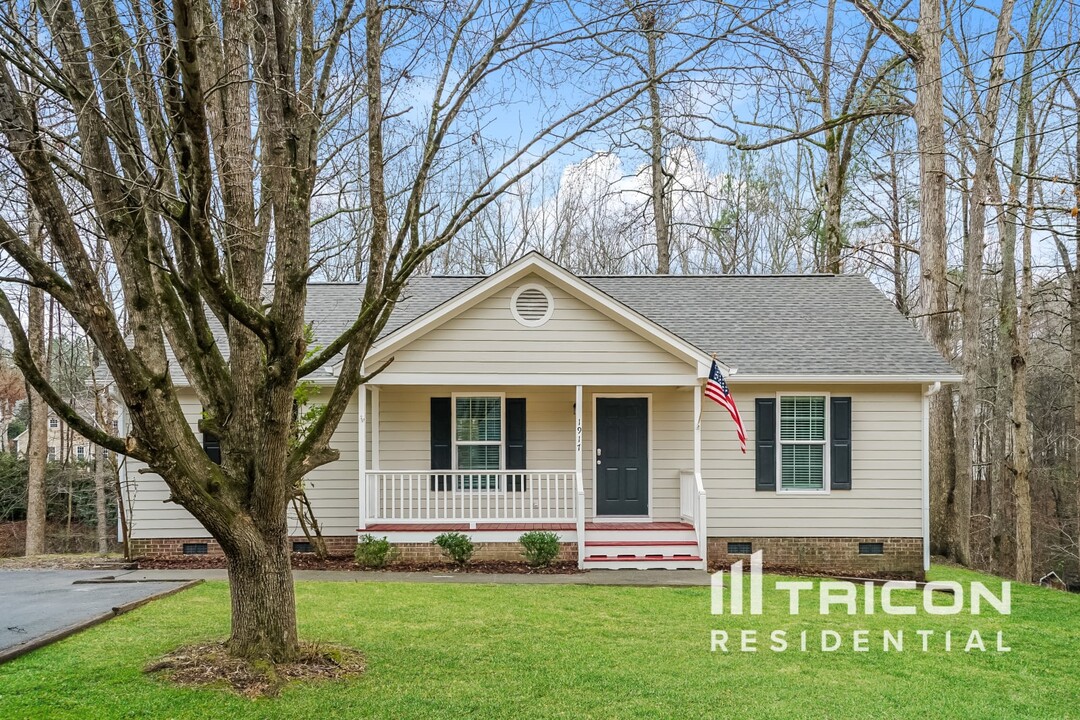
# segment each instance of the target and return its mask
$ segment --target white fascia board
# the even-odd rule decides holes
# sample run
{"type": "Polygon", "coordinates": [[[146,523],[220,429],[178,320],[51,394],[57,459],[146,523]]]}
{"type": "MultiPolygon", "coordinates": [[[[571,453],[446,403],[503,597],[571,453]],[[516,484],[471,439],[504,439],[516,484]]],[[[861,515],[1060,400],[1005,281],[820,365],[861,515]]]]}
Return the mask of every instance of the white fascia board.
{"type": "Polygon", "coordinates": [[[821,384],[825,383],[846,384],[921,384],[938,382],[946,384],[951,383],[958,383],[962,381],[962,375],[957,374],[947,375],[905,375],[901,374],[889,375],[764,375],[739,374],[728,380],[732,384],[762,384],[766,383],[787,384],[821,384]]]}
{"type": "Polygon", "coordinates": [[[628,386],[639,387],[697,387],[697,378],[689,372],[684,375],[625,375],[605,374],[567,375],[538,373],[534,374],[496,374],[470,373],[433,375],[429,373],[394,373],[388,370],[372,380],[372,384],[382,386],[452,386],[563,386],[572,387],[578,385],[596,387],[628,386]]]}
{"type": "MultiPolygon", "coordinates": [[[[612,297],[590,285],[569,271],[534,251],[489,276],[448,301],[415,319],[376,342],[369,351],[368,358],[376,358],[381,354],[388,354],[516,280],[530,273],[536,273],[565,288],[580,299],[612,319],[646,337],[696,368],[697,377],[707,377],[712,358],[699,349],[612,297]]],[[[731,369],[718,360],[726,372],[731,369]]]]}

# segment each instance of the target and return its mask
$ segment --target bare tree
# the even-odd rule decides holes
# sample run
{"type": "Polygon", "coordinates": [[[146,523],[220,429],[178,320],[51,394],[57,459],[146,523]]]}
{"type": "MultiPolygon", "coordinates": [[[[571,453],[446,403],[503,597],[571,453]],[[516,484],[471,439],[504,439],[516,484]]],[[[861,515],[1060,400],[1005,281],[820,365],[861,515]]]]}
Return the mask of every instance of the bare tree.
{"type": "MultiPolygon", "coordinates": [[[[29,406],[28,441],[27,514],[25,540],[25,556],[31,556],[45,553],[46,529],[46,501],[45,478],[48,449],[48,406],[32,382],[28,380],[26,391],[29,406]]],[[[28,290],[26,353],[33,363],[47,373],[45,333],[45,298],[41,288],[30,286],[28,290]]],[[[28,221],[28,232],[30,245],[40,258],[44,254],[44,236],[39,213],[31,206],[28,221]]]]}
{"type": "Polygon", "coordinates": [[[971,517],[973,482],[972,450],[975,440],[977,388],[981,338],[983,297],[983,263],[987,220],[986,207],[995,168],[995,150],[1002,89],[1005,83],[1005,59],[1012,36],[1012,16],[1015,0],[1004,0],[998,16],[985,99],[981,95],[974,74],[974,66],[949,24],[948,34],[961,60],[961,71],[969,88],[971,103],[975,110],[976,126],[973,130],[975,164],[968,199],[968,226],[964,257],[964,281],[961,291],[963,331],[963,374],[956,420],[956,464],[950,534],[952,555],[963,564],[971,564],[971,517]]]}
{"type": "MultiPolygon", "coordinates": [[[[944,357],[950,357],[948,283],[947,277],[946,164],[945,120],[942,81],[942,51],[943,31],[941,3],[934,0],[920,1],[917,25],[913,31],[906,30],[870,0],[851,0],[869,22],[894,41],[913,63],[916,79],[916,98],[913,113],[917,130],[917,141],[920,171],[920,256],[921,276],[919,313],[926,336],[944,357]]],[[[954,480],[953,401],[948,391],[936,393],[931,400],[931,543],[937,551],[950,548],[954,521],[954,480]]]]}
{"type": "MultiPolygon", "coordinates": [[[[364,359],[413,271],[510,186],[641,94],[641,82],[598,84],[589,95],[554,108],[473,187],[430,197],[432,175],[464,153],[507,82],[529,86],[523,59],[588,39],[596,30],[589,22],[569,22],[556,4],[476,0],[430,13],[371,0],[298,4],[273,0],[217,5],[201,0],[176,0],[171,16],[161,3],[134,3],[123,21],[113,0],[84,0],[78,13],[70,0],[50,0],[37,7],[56,56],[40,48],[17,21],[2,25],[0,76],[0,131],[64,268],[57,273],[8,221],[0,219],[0,247],[91,336],[127,410],[127,436],[122,438],[81,417],[49,382],[6,294],[0,294],[0,312],[14,339],[16,361],[30,383],[70,426],[106,449],[143,461],[169,485],[171,496],[205,526],[226,554],[232,601],[231,653],[287,661],[299,652],[286,513],[306,473],[339,457],[330,439],[356,390],[382,368],[364,368],[364,359]],[[347,331],[320,348],[309,348],[304,310],[312,247],[312,199],[326,157],[363,139],[370,220],[361,311],[347,331]],[[330,362],[339,370],[318,419],[294,442],[296,388],[330,362]],[[129,337],[125,337],[88,254],[84,227],[104,235],[117,270],[129,337]],[[221,465],[211,461],[181,410],[175,373],[182,373],[204,408],[198,429],[220,439],[221,465]],[[64,116],[78,143],[60,143],[12,73],[29,75],[64,116]],[[433,82],[422,108],[395,108],[395,89],[421,69],[433,82]],[[392,151],[398,124],[407,128],[409,153],[392,151]],[[215,339],[216,326],[227,336],[227,348],[215,339]],[[394,190],[387,178],[408,178],[394,190]]],[[[668,64],[672,72],[696,60],[691,50],[668,64]]]]}

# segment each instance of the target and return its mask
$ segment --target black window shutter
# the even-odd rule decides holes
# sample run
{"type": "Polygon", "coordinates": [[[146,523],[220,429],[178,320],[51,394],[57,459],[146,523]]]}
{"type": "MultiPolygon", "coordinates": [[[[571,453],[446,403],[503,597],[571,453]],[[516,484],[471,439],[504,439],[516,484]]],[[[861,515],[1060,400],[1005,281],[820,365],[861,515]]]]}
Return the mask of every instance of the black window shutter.
{"type": "Polygon", "coordinates": [[[221,452],[219,439],[215,436],[204,432],[202,439],[203,448],[209,459],[216,464],[221,464],[221,452]]]}
{"type": "Polygon", "coordinates": [[[851,397],[832,397],[830,406],[831,424],[831,454],[830,458],[831,468],[830,475],[832,490],[850,490],[852,486],[851,425],[851,397]]]}
{"type": "Polygon", "coordinates": [[[756,474],[755,491],[775,491],[777,486],[776,463],[776,398],[755,398],[755,437],[756,447],[755,452],[756,474]]]}
{"type": "MultiPolygon", "coordinates": [[[[526,398],[506,398],[506,430],[505,469],[510,470],[526,470],[526,398]]],[[[513,491],[526,491],[525,479],[524,475],[508,476],[507,489],[513,491]]]]}
{"type": "MultiPolygon", "coordinates": [[[[452,400],[448,397],[431,397],[430,402],[430,461],[431,469],[452,469],[452,400]]],[[[431,490],[450,490],[450,476],[440,475],[431,477],[431,490]]]]}

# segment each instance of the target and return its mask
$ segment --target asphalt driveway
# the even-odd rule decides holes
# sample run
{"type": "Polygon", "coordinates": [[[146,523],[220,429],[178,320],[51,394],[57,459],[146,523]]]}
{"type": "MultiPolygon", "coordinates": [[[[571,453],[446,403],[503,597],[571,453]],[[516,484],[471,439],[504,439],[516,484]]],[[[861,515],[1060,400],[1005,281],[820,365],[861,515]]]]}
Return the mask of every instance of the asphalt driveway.
{"type": "Polygon", "coordinates": [[[133,604],[172,592],[187,584],[172,582],[86,583],[107,576],[108,572],[88,570],[0,570],[0,663],[44,643],[58,639],[87,625],[105,620],[129,608],[133,604]]]}

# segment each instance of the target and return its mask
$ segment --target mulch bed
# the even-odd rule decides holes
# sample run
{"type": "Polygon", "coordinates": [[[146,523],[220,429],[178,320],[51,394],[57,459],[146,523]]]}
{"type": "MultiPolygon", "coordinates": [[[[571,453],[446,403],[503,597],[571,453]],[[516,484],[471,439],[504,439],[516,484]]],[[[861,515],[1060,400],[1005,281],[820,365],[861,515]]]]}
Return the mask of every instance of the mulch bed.
{"type": "Polygon", "coordinates": [[[253,662],[230,656],[222,642],[181,647],[143,668],[146,673],[160,673],[172,683],[183,686],[218,686],[230,688],[241,695],[252,698],[277,695],[285,684],[292,681],[333,680],[358,676],[366,670],[365,658],[359,651],[338,646],[314,644],[302,644],[300,657],[296,662],[273,664],[262,662],[253,662]]]}
{"type": "MultiPolygon", "coordinates": [[[[574,574],[582,572],[574,561],[559,561],[546,568],[532,568],[522,562],[500,561],[475,561],[462,568],[448,562],[409,562],[397,561],[377,572],[426,572],[444,574],[574,574]]],[[[139,558],[137,564],[139,569],[225,569],[225,557],[203,556],[191,556],[183,558],[139,558]]],[[[350,556],[334,556],[321,560],[312,554],[293,554],[292,565],[295,570],[307,570],[363,571],[350,556]]]]}

